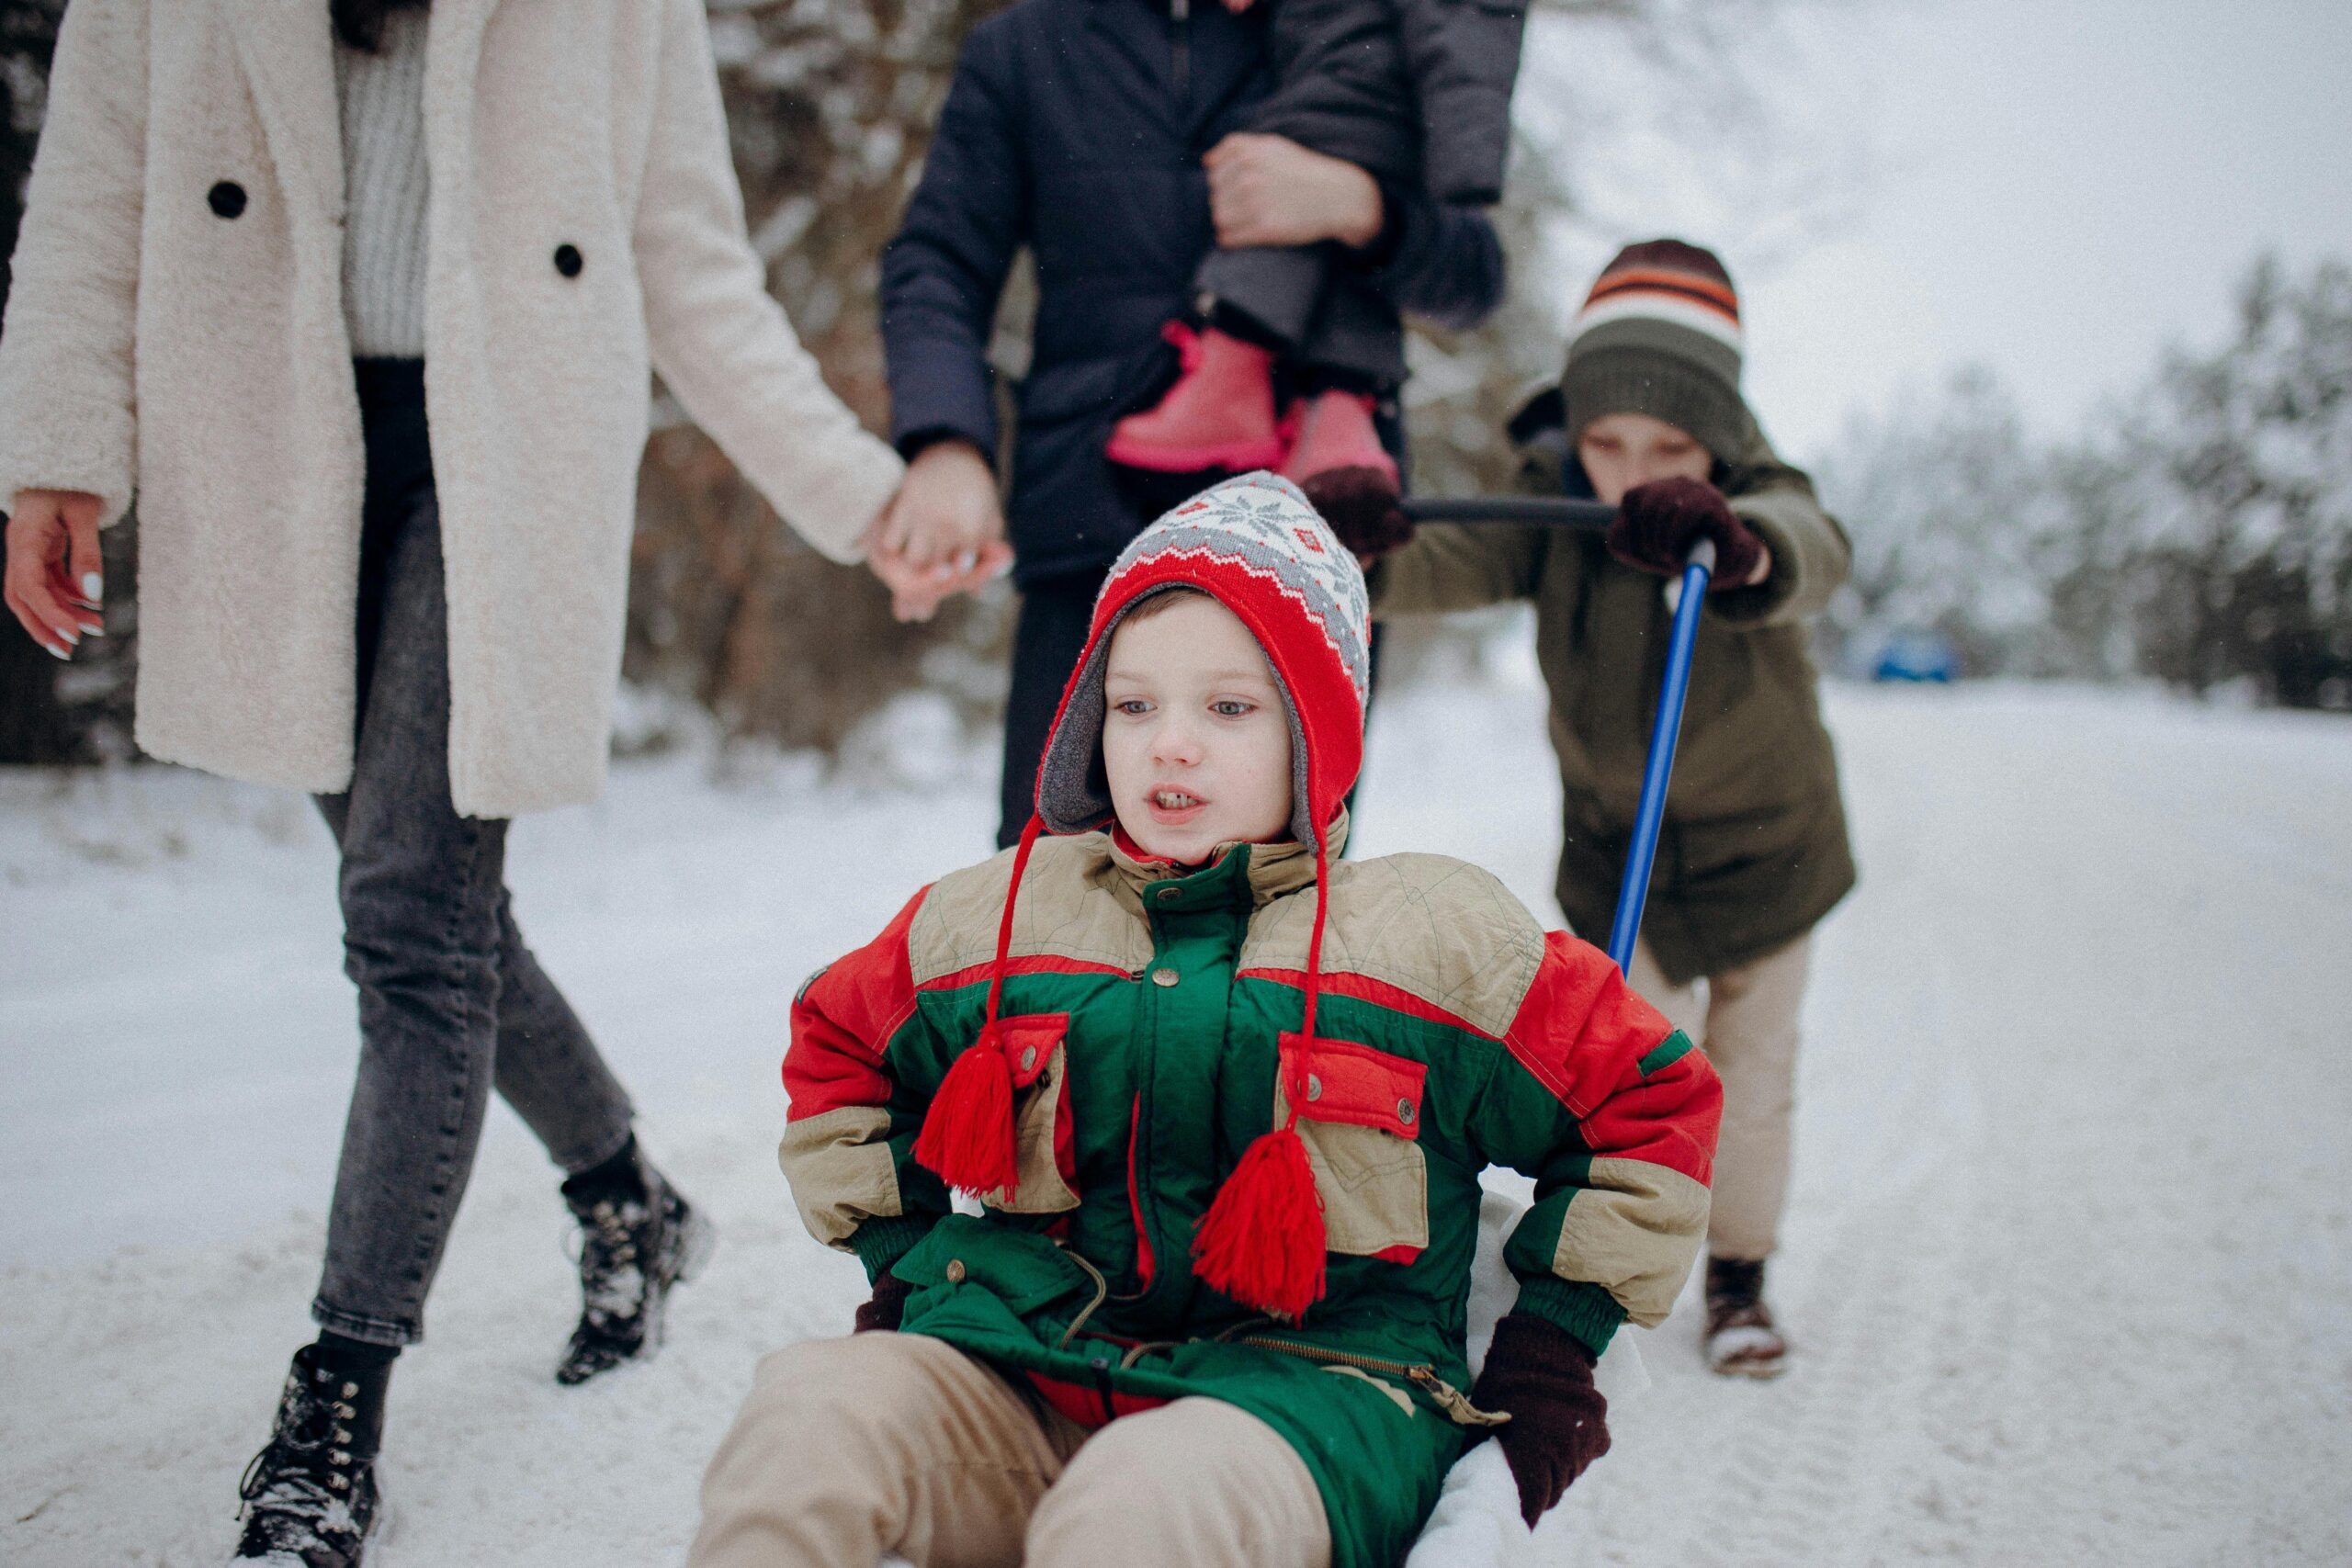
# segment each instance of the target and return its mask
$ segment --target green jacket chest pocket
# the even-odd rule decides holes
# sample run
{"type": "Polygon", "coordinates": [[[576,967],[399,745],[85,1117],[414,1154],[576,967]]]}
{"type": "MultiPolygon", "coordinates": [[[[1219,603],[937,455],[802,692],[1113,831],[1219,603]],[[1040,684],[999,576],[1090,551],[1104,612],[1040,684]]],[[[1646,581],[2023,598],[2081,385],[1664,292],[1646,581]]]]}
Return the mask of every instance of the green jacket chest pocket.
{"type": "Polygon", "coordinates": [[[1305,1093],[1297,1130],[1308,1152],[1324,1213],[1328,1251],[1409,1264],[1429,1244],[1427,1160],[1419,1141],[1426,1065],[1349,1042],[1317,1040],[1309,1053],[1301,1036],[1284,1033],[1280,1039],[1281,1068],[1276,1077],[1274,1124],[1280,1127],[1289,1117],[1287,1085],[1299,1081],[1300,1054],[1305,1051],[1305,1093]]]}

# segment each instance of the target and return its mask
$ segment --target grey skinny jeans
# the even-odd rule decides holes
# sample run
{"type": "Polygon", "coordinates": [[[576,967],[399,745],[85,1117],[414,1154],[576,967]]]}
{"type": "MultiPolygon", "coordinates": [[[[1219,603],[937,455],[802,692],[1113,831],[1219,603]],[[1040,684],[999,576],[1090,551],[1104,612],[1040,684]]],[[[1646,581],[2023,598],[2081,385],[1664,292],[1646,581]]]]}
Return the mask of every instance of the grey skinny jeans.
{"type": "Polygon", "coordinates": [[[359,1060],[330,1215],[324,1269],[311,1314],[322,1327],[366,1342],[398,1346],[421,1338],[423,1308],[468,1179],[492,1088],[514,1109],[566,1173],[584,1170],[616,1154],[629,1139],[632,1108],[574,1012],[526,945],[503,880],[506,821],[460,818],[453,808],[447,768],[449,685],[443,557],[418,362],[360,361],[356,370],[368,450],[358,614],[359,706],[355,777],[348,792],[316,802],[339,844],[346,972],[358,989],[359,1060]]]}

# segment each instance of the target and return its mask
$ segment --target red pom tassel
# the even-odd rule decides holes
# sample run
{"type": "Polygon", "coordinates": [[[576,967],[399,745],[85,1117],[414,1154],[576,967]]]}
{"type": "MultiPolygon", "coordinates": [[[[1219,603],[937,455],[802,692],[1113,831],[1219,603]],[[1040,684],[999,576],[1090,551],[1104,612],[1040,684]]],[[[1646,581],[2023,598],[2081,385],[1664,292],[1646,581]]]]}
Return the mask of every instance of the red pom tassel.
{"type": "Polygon", "coordinates": [[[1294,1323],[1325,1292],[1326,1226],[1306,1147],[1295,1130],[1280,1129],[1259,1137],[1247,1150],[1197,1227],[1193,1248],[1196,1274],[1203,1281],[1240,1303],[1294,1323]]]}
{"type": "Polygon", "coordinates": [[[1004,1054],[992,1032],[961,1054],[950,1068],[930,1107],[913,1150],[916,1159],[952,1187],[980,1197],[1002,1190],[1009,1197],[1018,1187],[1018,1168],[1012,1077],[1004,1054]]]}

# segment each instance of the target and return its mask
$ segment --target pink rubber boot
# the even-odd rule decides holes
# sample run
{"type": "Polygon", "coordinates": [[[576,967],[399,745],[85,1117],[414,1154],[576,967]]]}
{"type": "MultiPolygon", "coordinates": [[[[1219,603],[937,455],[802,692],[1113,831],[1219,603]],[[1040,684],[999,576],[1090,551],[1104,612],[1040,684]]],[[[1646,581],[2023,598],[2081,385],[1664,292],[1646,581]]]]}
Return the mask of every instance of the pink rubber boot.
{"type": "Polygon", "coordinates": [[[1182,353],[1182,375],[1157,407],[1119,421],[1106,447],[1106,456],[1123,466],[1159,472],[1185,473],[1219,468],[1239,471],[1272,467],[1283,459],[1283,444],[1277,429],[1273,401],[1271,353],[1212,327],[1197,334],[1177,322],[1163,331],[1182,353]]]}
{"type": "Polygon", "coordinates": [[[1333,389],[1295,404],[1285,425],[1293,429],[1294,444],[1281,472],[1298,485],[1344,543],[1366,561],[1400,547],[1411,537],[1411,526],[1401,513],[1398,467],[1378,441],[1371,397],[1333,389]]]}
{"type": "Polygon", "coordinates": [[[1295,441],[1280,469],[1281,475],[1304,488],[1310,479],[1333,470],[1360,468],[1376,470],[1393,491],[1398,481],[1397,466],[1380,443],[1373,417],[1374,402],[1371,396],[1333,389],[1318,393],[1294,408],[1292,417],[1296,426],[1295,441]]]}

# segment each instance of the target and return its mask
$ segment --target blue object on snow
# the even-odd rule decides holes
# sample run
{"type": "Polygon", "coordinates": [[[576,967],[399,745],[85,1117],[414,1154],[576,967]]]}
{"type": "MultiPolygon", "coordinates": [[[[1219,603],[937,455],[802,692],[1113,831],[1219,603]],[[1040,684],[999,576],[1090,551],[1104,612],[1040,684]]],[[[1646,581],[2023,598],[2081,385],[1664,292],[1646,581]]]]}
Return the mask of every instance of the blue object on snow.
{"type": "Polygon", "coordinates": [[[1950,683],[1961,674],[1959,655],[1951,641],[1939,631],[1922,629],[1894,633],[1880,651],[1871,669],[1872,681],[1950,683]]]}

